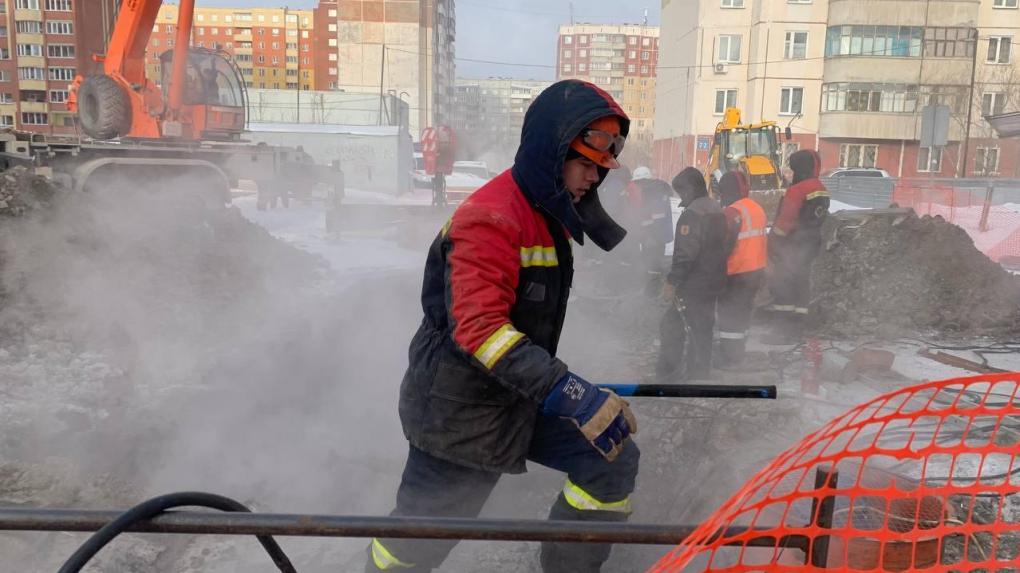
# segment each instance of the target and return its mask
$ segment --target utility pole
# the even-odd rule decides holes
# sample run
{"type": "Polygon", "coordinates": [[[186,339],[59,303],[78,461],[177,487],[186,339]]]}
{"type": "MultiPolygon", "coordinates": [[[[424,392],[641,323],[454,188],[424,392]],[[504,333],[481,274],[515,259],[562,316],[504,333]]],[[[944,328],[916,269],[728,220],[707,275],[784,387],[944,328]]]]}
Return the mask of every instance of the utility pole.
{"type": "Polygon", "coordinates": [[[971,125],[972,121],[975,96],[976,73],[978,48],[978,31],[975,27],[973,30],[973,50],[969,97],[964,142],[964,147],[962,151],[962,158],[961,165],[958,176],[965,178],[967,174],[967,166],[971,133],[971,125]]]}
{"type": "Polygon", "coordinates": [[[381,63],[380,72],[379,93],[379,97],[378,120],[377,125],[382,125],[383,108],[384,88],[385,61],[386,59],[386,45],[384,42],[381,47],[381,63]]]}

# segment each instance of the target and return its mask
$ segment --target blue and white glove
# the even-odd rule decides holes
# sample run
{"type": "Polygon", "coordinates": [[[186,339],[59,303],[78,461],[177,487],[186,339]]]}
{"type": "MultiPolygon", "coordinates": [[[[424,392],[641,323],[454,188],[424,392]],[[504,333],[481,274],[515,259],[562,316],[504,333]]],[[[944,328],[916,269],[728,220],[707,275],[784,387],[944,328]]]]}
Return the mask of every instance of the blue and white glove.
{"type": "Polygon", "coordinates": [[[573,373],[568,372],[554,386],[543,402],[542,414],[567,418],[574,423],[592,446],[610,462],[617,457],[629,435],[637,433],[637,425],[628,403],[611,391],[599,388],[573,373]]]}

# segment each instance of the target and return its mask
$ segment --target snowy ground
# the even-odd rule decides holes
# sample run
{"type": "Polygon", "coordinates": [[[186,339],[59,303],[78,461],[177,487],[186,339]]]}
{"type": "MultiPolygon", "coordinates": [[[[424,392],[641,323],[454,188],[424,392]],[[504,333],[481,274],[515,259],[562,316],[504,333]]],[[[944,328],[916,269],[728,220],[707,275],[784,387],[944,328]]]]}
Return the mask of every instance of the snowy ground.
{"type": "MultiPolygon", "coordinates": [[[[235,497],[263,511],[382,515],[390,511],[406,448],[396,416],[396,397],[408,342],[420,318],[420,279],[426,249],[444,216],[426,216],[426,223],[401,216],[380,227],[352,223],[335,235],[326,234],[321,202],[296,202],[288,209],[257,211],[253,197],[241,195],[233,202],[240,212],[279,239],[322,259],[326,269],[316,282],[246,307],[242,288],[224,307],[241,306],[230,339],[202,340],[212,355],[206,363],[165,350],[152,369],[154,350],[142,345],[132,363],[149,369],[127,368],[124,357],[96,353],[47,330],[0,344],[0,376],[5,394],[0,413],[7,444],[0,443],[0,498],[10,504],[118,508],[170,490],[200,489],[235,497]],[[114,464],[100,449],[116,452],[114,464]],[[35,338],[50,341],[33,347],[35,338]]],[[[764,401],[634,399],[642,431],[635,439],[643,451],[633,522],[694,524],[703,519],[770,458],[843,411],[877,395],[917,381],[969,374],[918,356],[916,343],[876,343],[896,353],[896,375],[836,383],[833,368],[823,368],[819,391],[803,392],[801,382],[804,363],[796,349],[759,346],[763,328],[755,327],[751,349],[760,353],[752,371],[716,374],[721,383],[778,384],[780,400],[764,401]]],[[[600,256],[578,248],[578,271],[559,355],[575,370],[595,381],[619,382],[650,377],[658,350],[659,303],[642,295],[643,278],[618,258],[600,256]]],[[[258,572],[274,570],[253,539],[132,535],[102,553],[95,571],[258,572]]],[[[505,477],[482,514],[489,517],[543,519],[564,477],[535,466],[526,475],[505,477]]],[[[472,542],[460,544],[441,571],[523,573],[537,570],[537,544],[472,542]]],[[[54,571],[84,538],[82,534],[0,534],[0,555],[24,571],[54,571]]],[[[282,540],[301,573],[362,571],[364,540],[282,540]]],[[[619,546],[605,571],[642,572],[669,548],[619,546]]],[[[1009,355],[991,357],[992,366],[1020,370],[1020,358],[1009,355]]],[[[821,342],[832,360],[863,341],[843,341],[833,347],[821,342]]],[[[189,331],[181,339],[167,337],[187,351],[189,331]]]]}

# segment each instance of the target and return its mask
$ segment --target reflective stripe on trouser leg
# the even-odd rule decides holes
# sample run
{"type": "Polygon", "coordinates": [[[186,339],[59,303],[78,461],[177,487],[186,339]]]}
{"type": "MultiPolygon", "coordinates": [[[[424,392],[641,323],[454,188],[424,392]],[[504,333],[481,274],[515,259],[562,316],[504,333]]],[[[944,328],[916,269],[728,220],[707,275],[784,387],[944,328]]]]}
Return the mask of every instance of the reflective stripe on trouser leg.
{"type": "Polygon", "coordinates": [[[414,567],[414,563],[407,563],[402,561],[395,556],[377,539],[372,539],[371,552],[373,563],[379,570],[406,569],[414,567]]]}
{"type": "Polygon", "coordinates": [[[727,332],[721,331],[717,334],[720,340],[744,340],[747,336],[747,332],[727,332]]]}
{"type": "Polygon", "coordinates": [[[573,508],[584,511],[607,511],[628,514],[633,512],[629,496],[622,500],[614,502],[604,502],[600,501],[578,486],[568,479],[565,484],[563,490],[563,494],[566,501],[573,508]]]}
{"type": "Polygon", "coordinates": [[[793,311],[795,314],[806,315],[809,313],[809,309],[804,307],[795,307],[794,306],[793,311]]]}

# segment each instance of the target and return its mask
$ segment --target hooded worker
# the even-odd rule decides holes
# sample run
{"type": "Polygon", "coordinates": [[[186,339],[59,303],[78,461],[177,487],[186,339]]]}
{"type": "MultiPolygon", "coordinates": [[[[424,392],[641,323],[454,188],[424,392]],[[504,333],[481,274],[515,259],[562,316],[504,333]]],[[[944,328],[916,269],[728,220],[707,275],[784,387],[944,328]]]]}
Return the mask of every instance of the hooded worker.
{"type": "Polygon", "coordinates": [[[780,344],[795,343],[800,339],[808,313],[811,298],[810,277],[811,265],[821,250],[822,226],[828,214],[830,198],[826,188],[820,181],[821,159],[815,150],[802,150],[790,155],[789,164],[793,174],[792,182],[780,202],[777,215],[768,240],[769,259],[772,269],[769,287],[773,297],[772,309],[776,318],[776,329],[767,342],[780,344]]]}
{"type": "Polygon", "coordinates": [[[706,379],[710,377],[713,333],[717,299],[726,282],[726,262],[728,251],[726,243],[726,222],[719,204],[709,196],[704,177],[696,168],[688,167],[673,178],[672,187],[680,197],[684,209],[676,223],[672,263],[663,291],[663,296],[669,304],[660,326],[661,342],[657,373],[660,379],[669,381],[706,379]]]}
{"type": "Polygon", "coordinates": [[[767,218],[761,206],[749,196],[749,180],[741,170],[725,173],[720,182],[720,198],[727,223],[728,237],[727,242],[731,247],[727,261],[727,273],[726,286],[719,299],[717,309],[718,331],[720,342],[720,355],[715,363],[723,368],[738,367],[744,358],[755,297],[763,282],[767,260],[766,232],[767,218]]]}
{"type": "MultiPolygon", "coordinates": [[[[521,473],[527,459],[569,475],[549,514],[553,520],[625,520],[631,511],[630,498],[638,467],[639,450],[628,437],[638,429],[627,403],[611,392],[595,386],[571,371],[556,355],[573,273],[570,239],[582,243],[586,237],[605,250],[617,245],[626,232],[602,210],[597,189],[610,170],[618,167],[630,123],[625,113],[606,92],[587,82],[568,80],[553,84],[538,97],[527,112],[515,165],[472,194],[457,210],[433,242],[427,258],[422,293],[424,318],[410,345],[409,364],[401,386],[399,414],[410,447],[393,515],[476,517],[502,473],[521,473]]],[[[370,546],[367,570],[430,571],[441,564],[456,542],[403,539],[375,539],[370,546]]],[[[545,572],[596,572],[608,557],[611,545],[542,543],[541,564],[545,572]]]]}

